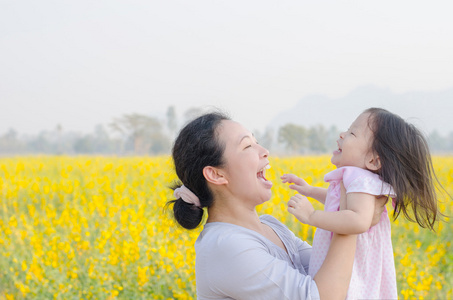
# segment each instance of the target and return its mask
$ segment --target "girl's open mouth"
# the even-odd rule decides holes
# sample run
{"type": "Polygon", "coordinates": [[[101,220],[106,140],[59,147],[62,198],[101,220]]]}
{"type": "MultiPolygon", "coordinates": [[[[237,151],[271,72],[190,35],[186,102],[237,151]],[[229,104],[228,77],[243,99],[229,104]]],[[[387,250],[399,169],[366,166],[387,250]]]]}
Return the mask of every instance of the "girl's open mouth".
{"type": "Polygon", "coordinates": [[[339,154],[343,151],[342,150],[337,140],[337,144],[338,148],[332,152],[335,154],[339,154]]]}

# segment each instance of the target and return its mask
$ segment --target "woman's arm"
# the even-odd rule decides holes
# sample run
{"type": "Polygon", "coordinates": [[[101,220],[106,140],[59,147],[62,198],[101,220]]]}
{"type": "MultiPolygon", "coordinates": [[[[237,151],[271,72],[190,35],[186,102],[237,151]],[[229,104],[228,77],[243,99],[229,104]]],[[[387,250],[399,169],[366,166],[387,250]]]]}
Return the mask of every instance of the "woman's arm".
{"type": "MultiPolygon", "coordinates": [[[[356,235],[342,235],[334,234],[325,260],[320,269],[314,277],[314,280],[317,285],[320,299],[345,299],[350,281],[356,246],[356,235]]],[[[296,237],[302,263],[305,267],[305,262],[309,260],[312,250],[309,245],[297,238],[296,237]]]]}
{"type": "Polygon", "coordinates": [[[357,235],[344,235],[334,234],[332,238],[326,258],[318,272],[314,277],[314,281],[317,283],[320,299],[345,299],[348,289],[351,277],[356,245],[357,235]]]}
{"type": "Polygon", "coordinates": [[[297,237],[292,232],[293,236],[294,241],[295,239],[295,244],[298,251],[298,255],[300,259],[300,262],[304,270],[308,275],[309,271],[309,265],[310,259],[312,252],[312,246],[306,242],[297,237]]]}
{"type": "MultiPolygon", "coordinates": [[[[350,280],[355,250],[356,248],[356,235],[349,236],[334,234],[330,246],[329,251],[323,264],[317,274],[315,275],[314,280],[316,282],[321,299],[345,299],[350,280]]],[[[311,255],[312,249],[307,243],[294,236],[301,260],[303,266],[307,265],[311,255]]],[[[306,271],[308,271],[308,266],[307,266],[306,271]]]]}

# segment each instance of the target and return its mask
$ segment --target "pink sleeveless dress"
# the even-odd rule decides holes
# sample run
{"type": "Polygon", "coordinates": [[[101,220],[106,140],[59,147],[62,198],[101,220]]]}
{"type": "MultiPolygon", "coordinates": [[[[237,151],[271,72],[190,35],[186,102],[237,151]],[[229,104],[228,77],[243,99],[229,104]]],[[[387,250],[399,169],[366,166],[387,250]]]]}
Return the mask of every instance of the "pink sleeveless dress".
{"type": "MultiPolygon", "coordinates": [[[[391,228],[387,210],[385,208],[379,223],[371,228],[366,232],[358,235],[356,251],[351,280],[348,292],[347,299],[398,299],[393,251],[391,237],[391,228]]],[[[325,203],[325,211],[339,211],[341,191],[339,183],[343,180],[347,193],[359,192],[374,195],[390,195],[393,199],[395,195],[391,186],[380,179],[378,175],[363,169],[355,167],[343,167],[326,174],[324,180],[330,183],[325,203]]],[[[313,242],[313,249],[309,265],[309,275],[313,276],[317,273],[325,258],[331,242],[332,232],[317,228],[313,242]]]]}

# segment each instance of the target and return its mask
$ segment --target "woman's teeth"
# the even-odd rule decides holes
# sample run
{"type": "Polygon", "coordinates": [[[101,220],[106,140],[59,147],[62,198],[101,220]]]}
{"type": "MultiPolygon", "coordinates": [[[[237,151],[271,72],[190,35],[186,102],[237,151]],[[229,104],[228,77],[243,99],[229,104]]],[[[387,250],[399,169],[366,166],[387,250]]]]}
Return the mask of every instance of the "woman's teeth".
{"type": "Polygon", "coordinates": [[[267,165],[260,170],[257,174],[257,177],[259,177],[267,181],[267,179],[265,177],[265,173],[266,169],[270,169],[271,168],[269,164],[267,165]]]}
{"type": "Polygon", "coordinates": [[[265,171],[268,169],[270,169],[270,165],[268,164],[260,170],[257,174],[257,178],[263,183],[266,188],[270,189],[272,186],[272,182],[266,179],[265,176],[265,171]]]}
{"type": "Polygon", "coordinates": [[[264,175],[266,170],[271,168],[271,167],[269,164],[267,165],[260,170],[259,173],[262,172],[264,175]]]}

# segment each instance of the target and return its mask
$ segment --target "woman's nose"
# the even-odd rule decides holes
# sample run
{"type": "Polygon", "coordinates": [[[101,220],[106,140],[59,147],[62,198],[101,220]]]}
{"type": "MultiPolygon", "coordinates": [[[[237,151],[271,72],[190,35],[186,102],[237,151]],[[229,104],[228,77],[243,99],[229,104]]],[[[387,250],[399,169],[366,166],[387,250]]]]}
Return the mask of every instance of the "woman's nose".
{"type": "Polygon", "coordinates": [[[263,157],[265,157],[265,158],[269,156],[269,152],[268,149],[264,148],[263,146],[259,145],[261,148],[261,152],[263,157]]]}

